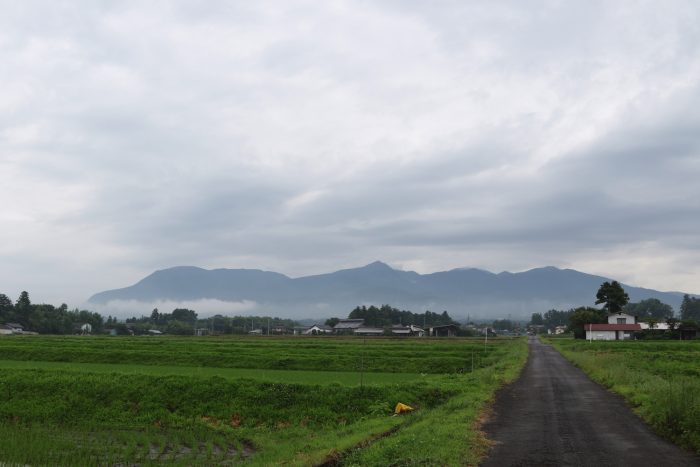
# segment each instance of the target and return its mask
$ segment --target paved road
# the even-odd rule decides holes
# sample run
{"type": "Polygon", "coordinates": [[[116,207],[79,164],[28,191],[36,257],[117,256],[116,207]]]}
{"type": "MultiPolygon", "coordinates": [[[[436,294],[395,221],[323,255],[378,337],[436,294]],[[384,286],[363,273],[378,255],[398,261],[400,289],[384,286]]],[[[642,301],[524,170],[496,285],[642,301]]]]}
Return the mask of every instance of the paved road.
{"type": "Polygon", "coordinates": [[[489,457],[483,462],[482,467],[531,466],[700,466],[700,459],[659,438],[634,414],[621,397],[614,395],[589,379],[583,372],[572,365],[553,349],[530,337],[530,356],[521,376],[517,381],[500,392],[495,403],[493,415],[483,428],[488,438],[495,442],[489,457]]]}

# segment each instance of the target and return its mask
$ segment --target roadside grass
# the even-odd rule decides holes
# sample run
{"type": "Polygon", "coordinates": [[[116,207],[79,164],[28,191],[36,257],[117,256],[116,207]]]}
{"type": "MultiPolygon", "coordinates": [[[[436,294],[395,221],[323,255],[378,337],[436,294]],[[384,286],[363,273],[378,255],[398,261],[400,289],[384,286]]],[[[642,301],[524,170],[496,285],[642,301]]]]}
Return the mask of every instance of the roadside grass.
{"type": "Polygon", "coordinates": [[[93,338],[50,338],[0,339],[0,355],[8,359],[3,349],[12,348],[11,357],[21,359],[0,361],[0,463],[24,465],[196,465],[314,465],[332,458],[349,465],[408,465],[417,460],[432,464],[476,464],[486,445],[475,424],[478,415],[499,385],[513,377],[524,363],[527,351],[524,339],[494,339],[485,346],[482,341],[466,339],[340,339],[243,339],[93,338]],[[253,361],[270,367],[275,357],[284,359],[289,352],[303,369],[295,371],[246,368],[253,361]],[[353,360],[343,371],[319,371],[317,354],[326,359],[353,360]],[[418,409],[412,414],[393,417],[393,406],[402,401],[418,409]],[[232,348],[237,349],[242,367],[221,367],[232,348]],[[114,359],[109,351],[122,349],[130,356],[125,363],[105,363],[114,359]],[[419,373],[401,373],[405,368],[418,369],[418,363],[439,362],[419,373]],[[191,366],[185,362],[202,361],[204,355],[212,358],[213,366],[191,366]],[[54,352],[54,362],[32,361],[26,357],[46,357],[54,352]],[[164,348],[173,356],[164,362],[149,353],[163,354],[164,348]],[[142,358],[149,362],[169,363],[176,360],[179,365],[132,363],[142,358]],[[374,370],[362,374],[363,385],[359,385],[358,359],[360,368],[374,370]],[[389,368],[395,372],[379,372],[379,368],[389,368]],[[80,362],[90,357],[98,362],[80,362]]]}
{"type": "Polygon", "coordinates": [[[491,367],[459,378],[445,376],[444,386],[454,388],[458,393],[446,403],[434,410],[427,412],[418,412],[409,416],[415,418],[410,424],[393,435],[379,440],[366,448],[352,451],[343,462],[344,465],[391,465],[398,466],[421,465],[477,465],[488,451],[488,442],[479,429],[480,417],[485,409],[486,404],[492,400],[498,388],[516,379],[523,367],[527,358],[527,340],[518,338],[491,367]]]}
{"type": "Polygon", "coordinates": [[[599,383],[624,397],[634,407],[636,412],[661,435],[677,444],[700,454],[700,342],[686,341],[652,341],[612,342],[547,339],[559,352],[599,383]]]}

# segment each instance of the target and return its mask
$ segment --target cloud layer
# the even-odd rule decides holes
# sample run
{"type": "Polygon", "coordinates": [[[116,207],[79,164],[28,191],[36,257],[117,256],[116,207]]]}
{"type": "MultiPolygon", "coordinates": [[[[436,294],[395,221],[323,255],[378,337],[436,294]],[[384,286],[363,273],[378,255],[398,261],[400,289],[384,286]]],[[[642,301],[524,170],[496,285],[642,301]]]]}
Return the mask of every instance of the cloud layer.
{"type": "Polygon", "coordinates": [[[26,288],[36,300],[78,303],[96,291],[129,285],[154,270],[175,265],[264,268],[297,276],[364,264],[377,259],[421,273],[470,265],[490,270],[521,270],[549,264],[610,276],[639,286],[699,293],[700,169],[700,7],[694,2],[643,3],[465,2],[275,2],[50,2],[25,2],[5,6],[0,21],[0,175],[0,259],[0,291],[14,297],[26,288]]]}

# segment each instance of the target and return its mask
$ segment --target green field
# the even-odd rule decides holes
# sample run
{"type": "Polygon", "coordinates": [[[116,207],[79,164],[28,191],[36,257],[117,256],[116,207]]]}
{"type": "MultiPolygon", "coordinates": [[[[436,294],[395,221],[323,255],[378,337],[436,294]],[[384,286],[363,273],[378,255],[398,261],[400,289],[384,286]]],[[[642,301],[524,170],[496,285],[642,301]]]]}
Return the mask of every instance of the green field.
{"type": "Polygon", "coordinates": [[[0,462],[36,465],[144,465],[165,463],[179,465],[269,465],[274,464],[313,465],[331,458],[345,465],[406,465],[410,463],[475,464],[486,446],[475,425],[478,415],[497,387],[515,377],[524,362],[527,350],[524,339],[483,341],[464,339],[274,338],[76,337],[15,336],[0,340],[0,462]],[[409,415],[391,416],[395,403],[404,402],[418,409],[409,415]]]}
{"type": "Polygon", "coordinates": [[[700,454],[700,341],[595,341],[591,342],[571,339],[547,339],[563,355],[587,373],[595,380],[626,398],[640,415],[661,435],[678,444],[700,454]]]}

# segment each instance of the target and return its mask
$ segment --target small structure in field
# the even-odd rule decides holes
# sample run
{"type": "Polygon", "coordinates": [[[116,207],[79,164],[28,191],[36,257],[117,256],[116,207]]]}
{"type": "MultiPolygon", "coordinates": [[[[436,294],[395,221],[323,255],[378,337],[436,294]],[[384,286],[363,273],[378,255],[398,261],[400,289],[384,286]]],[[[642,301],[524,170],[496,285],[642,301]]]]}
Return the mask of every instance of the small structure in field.
{"type": "Polygon", "coordinates": [[[162,331],[155,329],[149,329],[148,332],[149,335],[162,335],[163,333],[162,331]]]}
{"type": "Polygon", "coordinates": [[[636,316],[631,315],[619,312],[608,315],[608,323],[598,324],[585,324],[584,328],[586,332],[586,339],[591,340],[625,340],[632,339],[634,332],[641,331],[642,327],[637,322],[636,316]]]}
{"type": "Polygon", "coordinates": [[[209,329],[207,328],[196,328],[195,331],[195,336],[196,336],[200,337],[209,335],[209,329]]]}
{"type": "Polygon", "coordinates": [[[14,334],[14,333],[13,329],[9,326],[8,325],[0,324],[0,335],[9,335],[14,334]]]}
{"type": "Polygon", "coordinates": [[[689,340],[693,339],[700,338],[700,328],[698,325],[690,324],[683,324],[678,328],[680,340],[689,340]]]}

